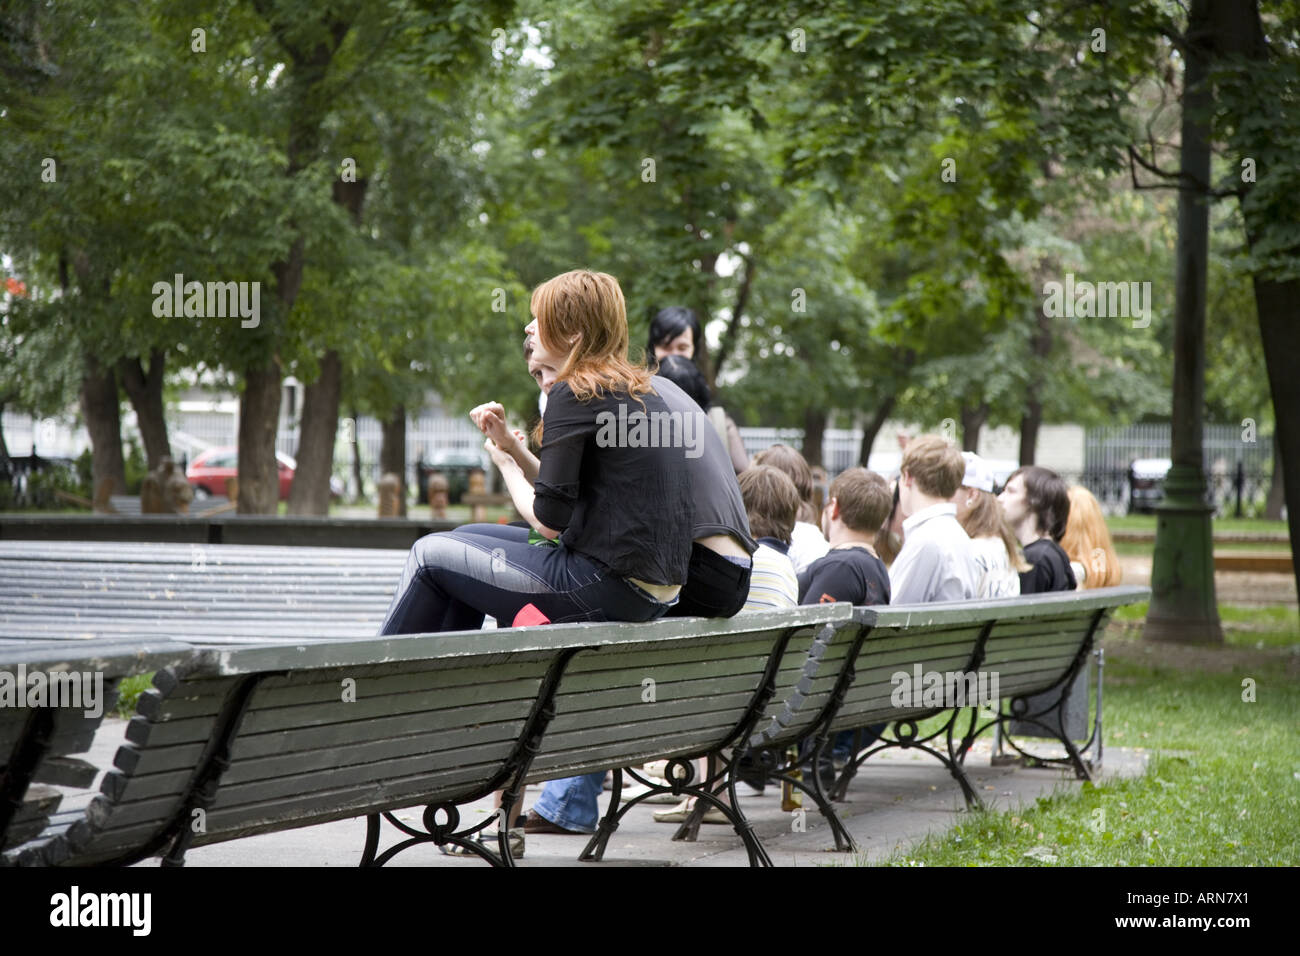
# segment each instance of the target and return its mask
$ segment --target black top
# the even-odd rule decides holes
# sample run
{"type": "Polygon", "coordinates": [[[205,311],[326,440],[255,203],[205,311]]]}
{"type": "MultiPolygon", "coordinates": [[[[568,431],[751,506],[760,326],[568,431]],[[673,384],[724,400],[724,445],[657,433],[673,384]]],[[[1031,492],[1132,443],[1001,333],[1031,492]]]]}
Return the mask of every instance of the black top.
{"type": "Polygon", "coordinates": [[[585,403],[579,402],[566,382],[556,382],[547,399],[538,477],[535,483],[534,513],[540,523],[560,531],[562,544],[596,560],[621,577],[634,577],[653,584],[680,585],[686,580],[693,538],[716,533],[735,533],[752,550],[743,504],[726,452],[704,413],[672,383],[656,375],[651,382],[656,393],[630,399],[623,393],[611,393],[585,403]]]}
{"type": "Polygon", "coordinates": [[[848,602],[858,606],[889,604],[891,592],[888,571],[881,560],[862,547],[834,548],[814,562],[798,576],[800,604],[848,602]]]}
{"type": "Polygon", "coordinates": [[[1026,594],[1072,590],[1076,589],[1076,581],[1067,556],[1063,549],[1050,538],[1041,538],[1023,547],[1025,560],[1033,566],[1030,571],[1020,573],[1021,593],[1026,594]]]}

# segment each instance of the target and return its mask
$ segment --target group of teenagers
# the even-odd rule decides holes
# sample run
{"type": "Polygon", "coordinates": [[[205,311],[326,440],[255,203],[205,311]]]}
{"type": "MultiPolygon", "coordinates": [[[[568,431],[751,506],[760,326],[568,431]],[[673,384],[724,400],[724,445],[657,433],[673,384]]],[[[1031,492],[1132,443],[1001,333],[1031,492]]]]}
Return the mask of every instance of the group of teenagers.
{"type": "MultiPolygon", "coordinates": [[[[863,467],[849,468],[831,482],[817,514],[813,471],[796,449],[777,444],[749,459],[732,420],[711,405],[708,384],[692,360],[701,331],[693,312],[680,308],[662,310],[652,321],[644,365],[630,361],[625,298],[614,276],[577,269],[542,283],[532,294],[523,350],[528,370],[540,388],[542,415],[531,436],[511,427],[500,403],[479,405],[470,414],[522,520],[515,525],[473,524],[422,538],[413,546],[380,633],[396,634],[478,629],[490,615],[499,626],[584,621],[649,621],[665,616],[729,617],[749,611],[842,601],[857,605],[910,604],[998,597],[1118,584],[1119,566],[1096,499],[1043,467],[1027,466],[1014,472],[996,497],[994,475],[982,459],[932,435],[909,439],[893,483],[863,467]],[[654,414],[708,415],[700,449],[598,441],[599,423],[620,410],[654,414]]],[[[520,855],[524,833],[590,833],[595,831],[604,772],[547,782],[534,806],[511,827],[512,848],[520,855]]],[[[685,816],[685,805],[655,815],[669,823],[685,816]]],[[[709,810],[705,822],[726,822],[717,810],[709,810]]]]}

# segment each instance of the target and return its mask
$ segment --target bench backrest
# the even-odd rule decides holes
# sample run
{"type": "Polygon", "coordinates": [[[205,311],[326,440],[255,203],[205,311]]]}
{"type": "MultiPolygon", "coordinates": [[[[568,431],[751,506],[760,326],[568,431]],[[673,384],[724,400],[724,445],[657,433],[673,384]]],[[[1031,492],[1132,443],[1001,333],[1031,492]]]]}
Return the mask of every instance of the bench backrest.
{"type": "Polygon", "coordinates": [[[1147,588],[1127,586],[996,600],[857,608],[854,619],[860,627],[823,633],[799,668],[791,660],[780,671],[776,695],[750,744],[779,749],[807,736],[822,719],[855,644],[861,645],[853,662],[853,678],[829,729],[849,729],[880,722],[922,718],[949,707],[917,706],[909,693],[906,706],[896,706],[894,676],[901,672],[913,679],[916,672],[945,674],[969,671],[998,674],[998,695],[1006,699],[1043,691],[1063,681],[1093,635],[1099,635],[1112,609],[1148,598],[1147,588]]]}

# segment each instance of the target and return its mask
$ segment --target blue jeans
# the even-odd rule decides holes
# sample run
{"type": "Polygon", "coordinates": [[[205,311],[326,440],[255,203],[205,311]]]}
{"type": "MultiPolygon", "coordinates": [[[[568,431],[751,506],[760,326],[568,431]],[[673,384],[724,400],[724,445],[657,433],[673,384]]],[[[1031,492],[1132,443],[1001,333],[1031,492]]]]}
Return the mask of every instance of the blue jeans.
{"type": "Polygon", "coordinates": [[[598,799],[602,791],[606,770],[575,777],[558,779],[547,782],[532,809],[547,820],[565,829],[589,834],[595,831],[599,816],[598,799]]]}
{"type": "Polygon", "coordinates": [[[528,543],[528,529],[510,526],[478,524],[424,536],[412,546],[401,580],[379,633],[383,635],[480,629],[487,614],[506,627],[526,604],[533,604],[554,623],[609,620],[638,622],[653,620],[663,615],[669,607],[592,559],[563,545],[535,546],[528,543]]]}
{"type": "MultiPolygon", "coordinates": [[[[740,564],[694,543],[687,583],[683,588],[678,605],[668,612],[669,616],[731,617],[743,607],[747,599],[752,568],[751,564],[740,564]]],[[[603,771],[576,777],[562,778],[547,782],[532,809],[547,820],[565,829],[587,833],[594,832],[599,817],[598,802],[605,775],[603,771]]]]}

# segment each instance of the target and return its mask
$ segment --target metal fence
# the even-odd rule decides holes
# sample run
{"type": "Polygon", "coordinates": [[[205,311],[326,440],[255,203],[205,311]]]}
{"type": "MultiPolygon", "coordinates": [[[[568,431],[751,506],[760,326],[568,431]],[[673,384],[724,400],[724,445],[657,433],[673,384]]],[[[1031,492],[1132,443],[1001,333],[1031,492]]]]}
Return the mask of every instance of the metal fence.
{"type": "MultiPolygon", "coordinates": [[[[1251,421],[1240,424],[1206,424],[1203,433],[1203,463],[1207,484],[1207,500],[1219,515],[1256,514],[1262,511],[1270,487],[1274,446],[1272,434],[1259,434],[1251,421]]],[[[1067,477],[1088,488],[1098,499],[1107,513],[1122,513],[1129,510],[1131,494],[1129,468],[1138,459],[1168,459],[1171,455],[1171,427],[1168,423],[1090,428],[1085,437],[1085,467],[1082,473],[1067,477]]]]}

